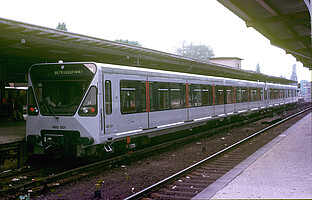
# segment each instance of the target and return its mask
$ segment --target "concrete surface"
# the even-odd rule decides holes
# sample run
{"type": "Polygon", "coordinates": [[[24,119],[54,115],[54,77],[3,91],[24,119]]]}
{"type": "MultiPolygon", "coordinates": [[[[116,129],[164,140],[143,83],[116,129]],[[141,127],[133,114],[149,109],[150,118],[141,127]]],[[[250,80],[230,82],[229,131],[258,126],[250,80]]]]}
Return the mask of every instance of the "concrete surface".
{"type": "Polygon", "coordinates": [[[311,134],[312,130],[311,123],[311,113],[310,113],[275,139],[266,145],[258,151],[249,157],[235,168],[223,176],[215,183],[211,185],[192,199],[281,199],[297,199],[312,199],[312,163],[311,134]]]}
{"type": "Polygon", "coordinates": [[[26,121],[16,121],[18,122],[13,121],[9,121],[7,122],[1,122],[0,125],[0,144],[4,144],[8,143],[17,142],[24,140],[26,132],[26,121]]]}

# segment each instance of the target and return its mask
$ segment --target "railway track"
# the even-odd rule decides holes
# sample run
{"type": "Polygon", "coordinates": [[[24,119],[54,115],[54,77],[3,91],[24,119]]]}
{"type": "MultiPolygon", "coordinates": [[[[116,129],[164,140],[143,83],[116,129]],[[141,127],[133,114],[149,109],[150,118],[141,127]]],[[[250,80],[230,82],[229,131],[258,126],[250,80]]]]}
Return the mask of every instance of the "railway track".
{"type": "MultiPolygon", "coordinates": [[[[120,163],[126,160],[138,158],[145,157],[153,153],[171,146],[177,144],[186,143],[190,141],[208,134],[224,130],[239,125],[234,123],[234,124],[227,125],[222,127],[218,127],[214,129],[199,134],[193,135],[189,137],[180,139],[162,144],[161,144],[129,154],[123,155],[117,157],[83,166],[68,170],[42,177],[38,177],[37,179],[25,182],[21,184],[17,184],[7,187],[3,187],[0,191],[0,196],[6,196],[19,193],[24,194],[31,190],[33,194],[41,194],[46,192],[52,188],[58,187],[63,184],[70,182],[77,178],[82,177],[88,176],[96,171],[100,168],[104,169],[111,165],[116,165],[116,163],[120,163]]],[[[27,175],[20,174],[21,177],[27,175]]],[[[191,175],[187,177],[193,177],[192,173],[191,175]]],[[[193,189],[197,189],[193,185],[193,189]]],[[[175,185],[171,186],[175,188],[175,185]]],[[[16,174],[12,176],[17,176],[16,174]]]]}
{"type": "Polygon", "coordinates": [[[160,181],[124,199],[126,200],[141,199],[146,198],[151,199],[175,199],[184,200],[191,199],[204,189],[216,181],[221,177],[251,155],[253,153],[263,146],[269,141],[281,133],[278,131],[265,137],[264,136],[265,132],[272,129],[276,129],[285,122],[289,120],[295,120],[294,118],[310,110],[310,107],[263,129],[228,147],[196,163],[191,166],[180,171],[175,174],[160,181]],[[258,138],[257,136],[263,136],[262,138],[258,138]]]}

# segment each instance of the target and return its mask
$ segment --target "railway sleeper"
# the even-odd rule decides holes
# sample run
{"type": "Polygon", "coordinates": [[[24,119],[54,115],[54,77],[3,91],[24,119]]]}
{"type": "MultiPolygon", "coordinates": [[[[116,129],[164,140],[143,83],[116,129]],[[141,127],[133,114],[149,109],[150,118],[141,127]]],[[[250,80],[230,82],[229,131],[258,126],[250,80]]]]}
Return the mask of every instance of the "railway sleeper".
{"type": "Polygon", "coordinates": [[[188,186],[189,187],[181,186],[174,185],[170,185],[166,187],[168,190],[184,191],[194,192],[198,191],[202,191],[204,189],[200,187],[196,187],[192,186],[194,187],[188,186]]]}
{"type": "Polygon", "coordinates": [[[176,196],[161,194],[157,193],[153,193],[149,196],[152,198],[166,200],[187,200],[191,199],[189,197],[181,196],[176,196]]]}
{"type": "MultiPolygon", "coordinates": [[[[163,192],[167,195],[179,196],[184,197],[193,197],[194,195],[195,193],[196,195],[196,191],[194,192],[186,191],[170,190],[164,190],[160,192],[163,192]]],[[[199,192],[198,190],[197,193],[199,192]]]]}

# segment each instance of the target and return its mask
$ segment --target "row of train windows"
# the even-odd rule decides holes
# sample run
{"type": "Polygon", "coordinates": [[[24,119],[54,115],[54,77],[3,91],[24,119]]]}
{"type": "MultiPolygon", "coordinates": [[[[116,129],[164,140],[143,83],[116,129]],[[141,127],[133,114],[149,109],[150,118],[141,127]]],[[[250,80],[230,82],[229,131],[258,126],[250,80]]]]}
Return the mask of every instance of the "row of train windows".
{"type": "Polygon", "coordinates": [[[269,89],[269,99],[277,99],[281,98],[296,97],[296,90],[291,90],[275,89],[269,89]]]}
{"type": "MultiPolygon", "coordinates": [[[[120,106],[122,114],[152,111],[157,111],[173,109],[186,108],[188,103],[188,107],[195,107],[227,104],[236,103],[241,103],[251,101],[259,101],[263,100],[263,88],[235,87],[235,93],[233,86],[217,86],[198,84],[190,84],[162,82],[151,82],[147,85],[145,81],[121,80],[120,83],[120,106]],[[187,89],[189,93],[186,93],[187,89]]],[[[112,114],[112,100],[111,81],[107,80],[105,83],[105,96],[106,114],[112,114]]],[[[275,95],[275,90],[269,94],[275,95]]]]}

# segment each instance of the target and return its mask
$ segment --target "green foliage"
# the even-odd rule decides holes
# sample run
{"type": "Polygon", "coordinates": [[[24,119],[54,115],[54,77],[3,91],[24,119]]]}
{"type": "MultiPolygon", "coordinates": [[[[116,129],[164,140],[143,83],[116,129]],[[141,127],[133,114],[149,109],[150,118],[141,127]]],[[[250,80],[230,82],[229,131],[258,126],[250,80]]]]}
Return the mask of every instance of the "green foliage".
{"type": "Polygon", "coordinates": [[[181,46],[176,48],[175,53],[181,56],[187,57],[199,60],[208,61],[209,61],[209,58],[213,58],[215,55],[213,50],[209,45],[199,44],[195,44],[192,42],[183,41],[181,45],[181,46]]]}
{"type": "Polygon", "coordinates": [[[59,22],[58,26],[55,28],[61,30],[68,31],[66,27],[66,25],[63,21],[62,23],[59,22]]]}
{"type": "Polygon", "coordinates": [[[123,39],[117,39],[114,41],[118,42],[132,45],[142,47],[142,43],[141,45],[138,41],[130,41],[126,39],[127,40],[123,39]]]}

